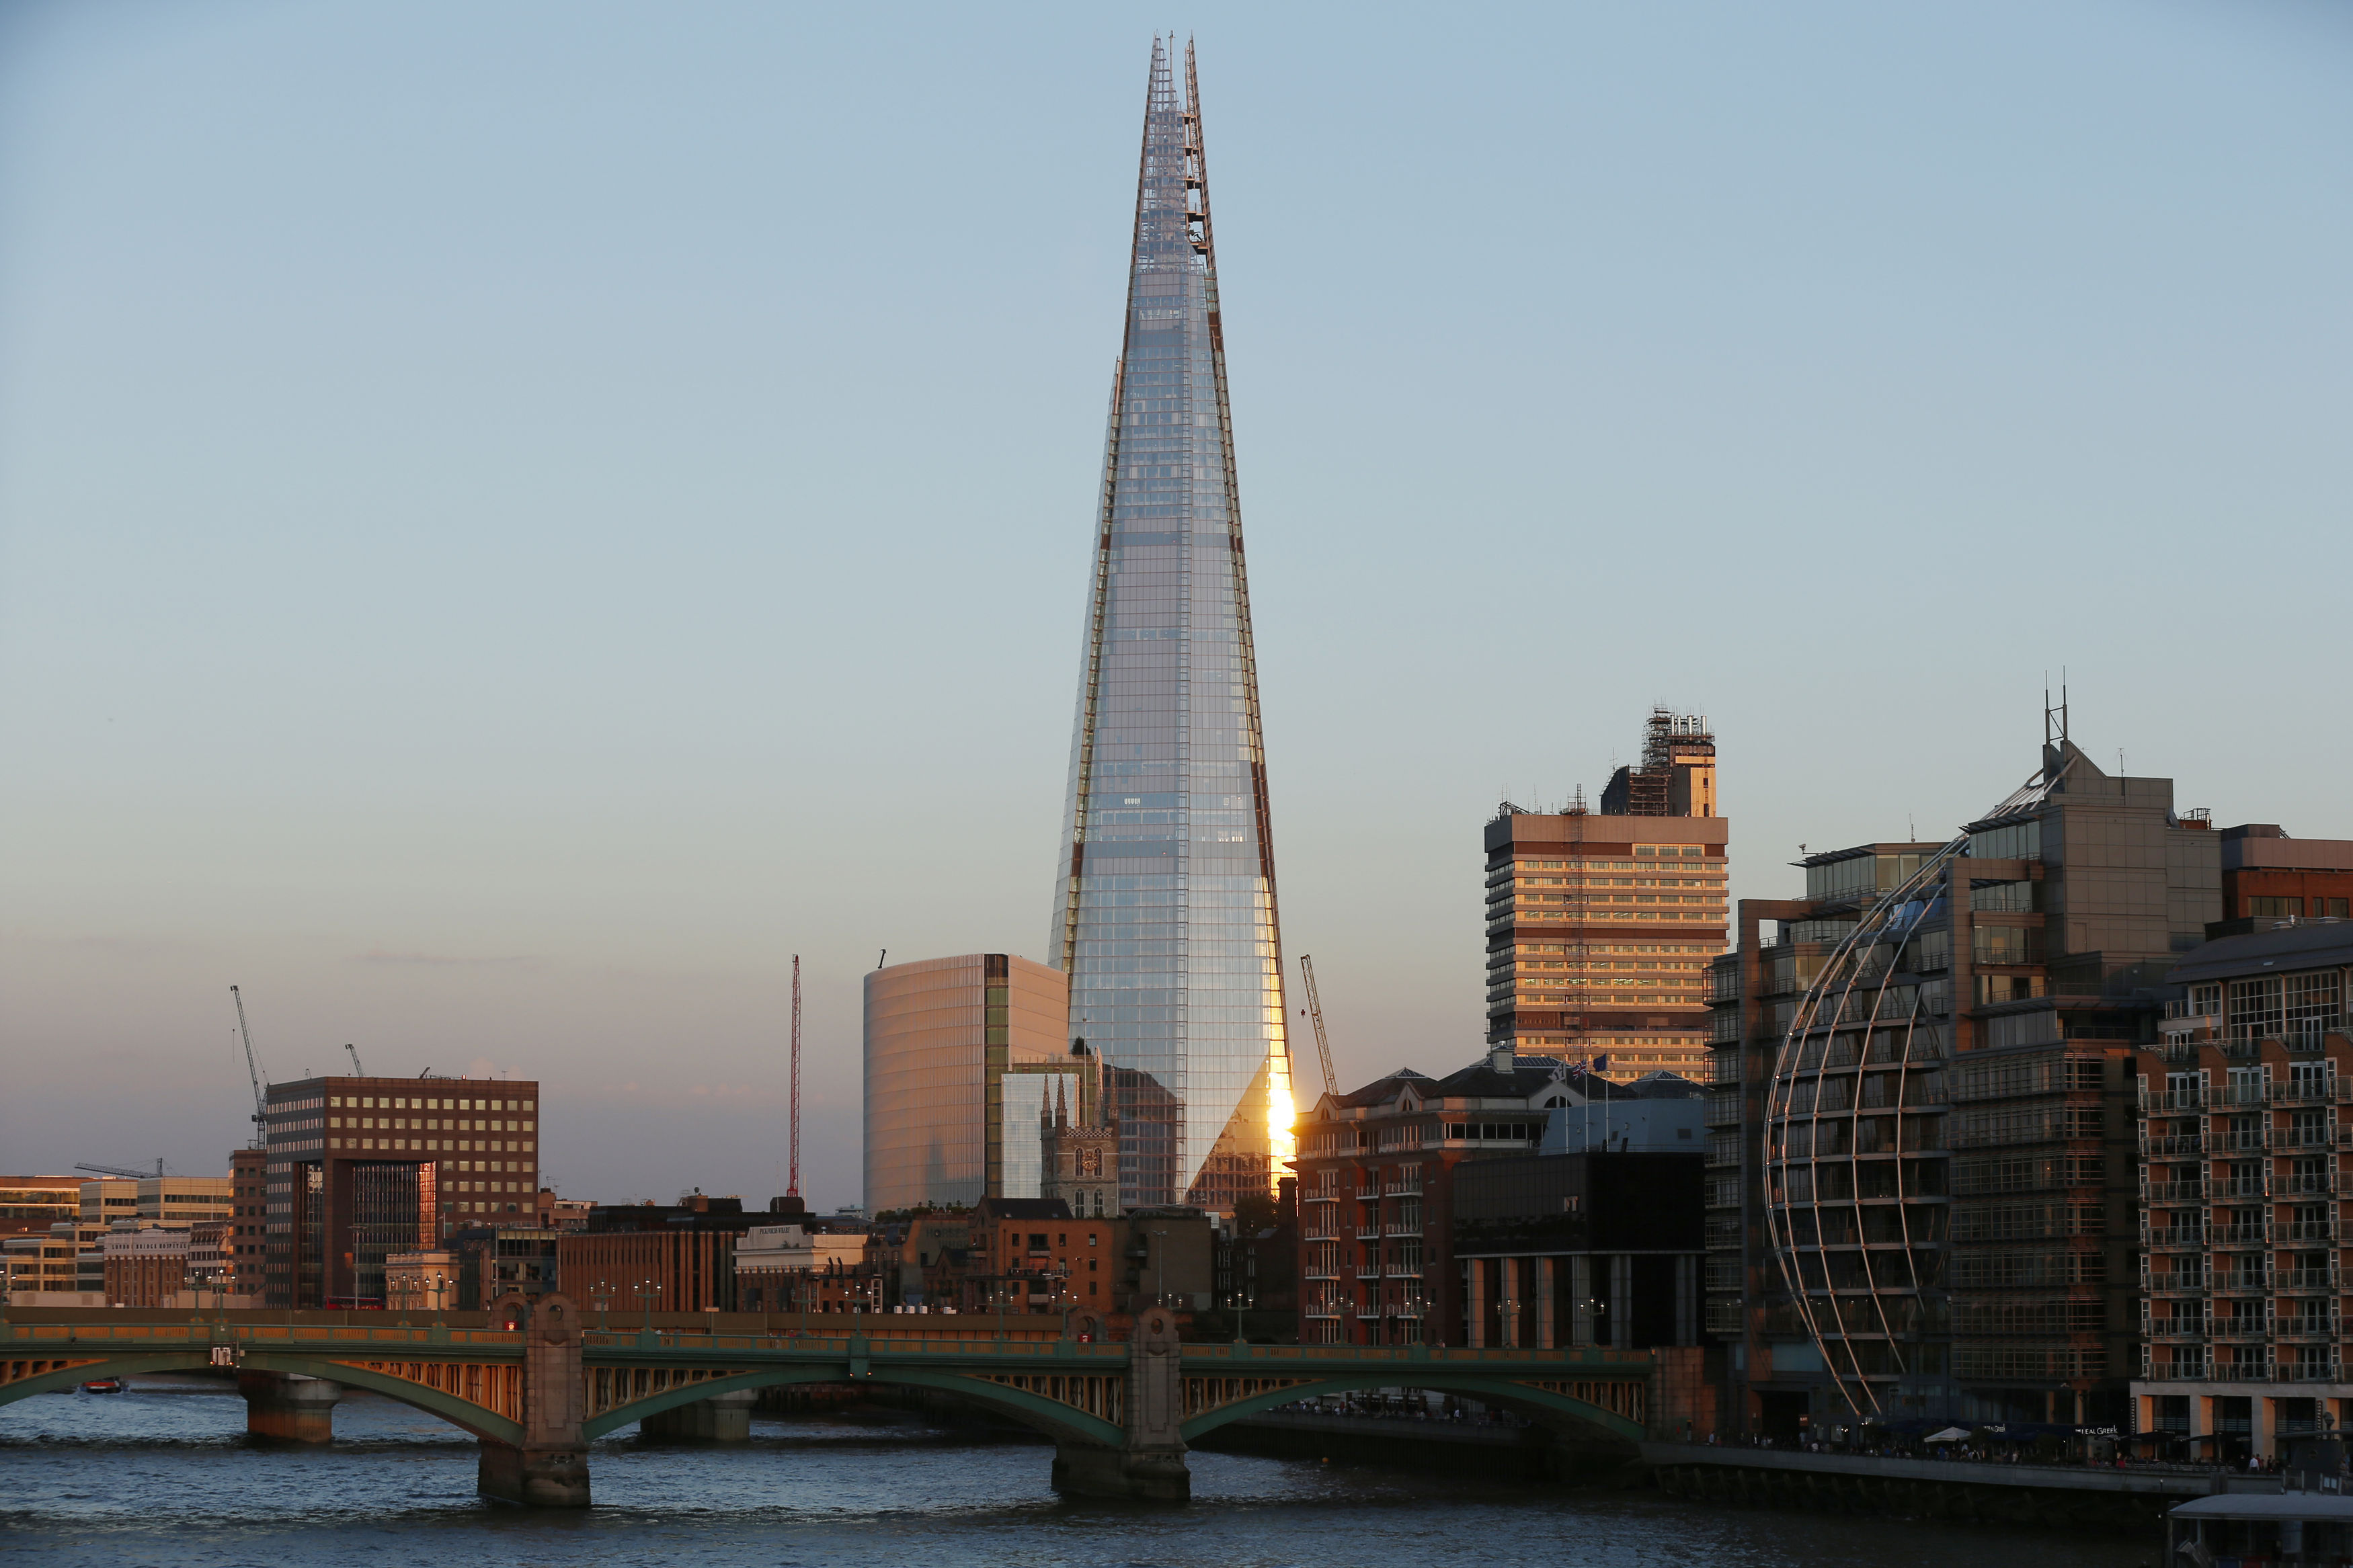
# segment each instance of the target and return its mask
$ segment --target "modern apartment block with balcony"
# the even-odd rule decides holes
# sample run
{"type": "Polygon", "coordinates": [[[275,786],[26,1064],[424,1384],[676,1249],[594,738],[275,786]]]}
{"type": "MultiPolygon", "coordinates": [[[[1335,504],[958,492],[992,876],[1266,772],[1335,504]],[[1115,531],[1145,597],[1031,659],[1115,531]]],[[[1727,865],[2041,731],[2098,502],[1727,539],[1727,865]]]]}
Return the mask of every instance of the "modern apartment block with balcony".
{"type": "Polygon", "coordinates": [[[2135,1337],[2129,1056],[2151,1030],[2156,997],[2176,956],[2199,943],[2220,902],[2217,841],[2201,818],[2174,813],[2170,780],[2110,776],[2059,735],[2032,780],[1947,845],[1881,844],[1808,857],[1806,900],[1742,902],[1742,951],[1714,971],[1720,1071],[1711,1127],[1709,1319],[1719,1330],[1740,1318],[1746,1339],[1732,1361],[1730,1408],[1767,1429],[1791,1429],[1797,1417],[2121,1422],[2135,1337]],[[1757,945],[1767,919],[1780,925],[1773,946],[1757,945]]]}
{"type": "Polygon", "coordinates": [[[1556,1060],[1516,1057],[1508,1045],[1498,1045],[1485,1058],[1440,1080],[1404,1068],[1350,1093],[1324,1095],[1297,1124],[1300,1233],[1300,1342],[1314,1344],[1468,1343],[1463,1286],[1451,1249],[1453,1170],[1464,1161],[1535,1152],[1552,1107],[1583,1103],[1570,1078],[1556,1060]]]}
{"type": "Polygon", "coordinates": [[[1695,1077],[1705,1071],[1708,1020],[1704,987],[1707,965],[1725,945],[1727,821],[1716,814],[1715,744],[1704,721],[1661,709],[1651,717],[1642,765],[1618,769],[1596,814],[1579,801],[1558,814],[1530,812],[1505,801],[1487,826],[1488,1041],[1525,1053],[1571,1059],[1608,1057],[1604,1075],[1622,1082],[1662,1069],[1695,1077]]]}
{"type": "Polygon", "coordinates": [[[2228,1460],[2291,1454],[2295,1439],[2341,1429],[2353,1414],[2345,1306],[2348,1149],[2353,1151],[2353,1040],[2348,1040],[2347,994],[2353,982],[2353,923],[2328,920],[2221,938],[2186,956],[2172,973],[2183,994],[2167,1007],[2160,1041],[2137,1052],[2144,1343],[2131,1390],[2137,1427],[2165,1451],[2228,1460]]]}

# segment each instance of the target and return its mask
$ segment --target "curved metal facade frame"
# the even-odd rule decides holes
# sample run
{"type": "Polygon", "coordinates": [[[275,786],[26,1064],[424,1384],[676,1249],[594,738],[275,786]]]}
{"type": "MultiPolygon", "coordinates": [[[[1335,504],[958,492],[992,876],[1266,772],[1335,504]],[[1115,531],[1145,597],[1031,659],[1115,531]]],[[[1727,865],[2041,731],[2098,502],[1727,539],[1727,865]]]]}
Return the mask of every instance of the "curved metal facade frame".
{"type": "Polygon", "coordinates": [[[1765,1104],[1766,1224],[1768,1245],[1811,1339],[1849,1405],[1859,1416],[1882,1414],[1874,1380],[1921,1372],[1916,1356],[1908,1365],[1894,1347],[1921,1338],[1927,1317],[1917,1305],[1942,1290],[1942,1234],[1919,1235],[1913,1212],[1918,1200],[1948,1201],[1942,1180],[1926,1191],[1919,1155],[1946,1153],[1941,1137],[1932,1145],[1906,1144],[1906,1113],[1943,1107],[1940,1072],[1949,1053],[1945,1026],[1927,1023],[1914,976],[1896,993],[1905,945],[1947,913],[1947,871],[1970,844],[1966,835],[1950,842],[1862,913],[1803,994],[1776,1053],[1765,1104]],[[1860,1154],[1886,1155],[1893,1188],[1865,1196],[1860,1154]],[[1864,1118],[1892,1118],[1894,1132],[1883,1148],[1860,1149],[1864,1118]],[[1894,1091],[1862,1104],[1865,1068],[1892,1068],[1894,1091]],[[1894,1234],[1873,1237],[1866,1204],[1895,1214],[1894,1234]],[[1888,1356],[1867,1367],[1859,1346],[1866,1341],[1887,1344],[1888,1356]],[[1888,1312],[1891,1298],[1915,1304],[1901,1325],[1888,1312]],[[1852,1270],[1833,1268],[1833,1251],[1855,1258],[1852,1270]],[[1842,1210],[1836,1225],[1825,1226],[1825,1210],[1842,1210]]]}

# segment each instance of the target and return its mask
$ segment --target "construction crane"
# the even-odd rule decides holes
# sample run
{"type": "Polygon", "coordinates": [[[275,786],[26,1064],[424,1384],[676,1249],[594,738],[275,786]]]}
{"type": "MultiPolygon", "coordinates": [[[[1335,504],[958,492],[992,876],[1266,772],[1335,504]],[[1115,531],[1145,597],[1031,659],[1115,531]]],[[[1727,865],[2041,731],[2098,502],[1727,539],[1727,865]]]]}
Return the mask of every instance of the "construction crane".
{"type": "Polygon", "coordinates": [[[787,1197],[799,1197],[799,1147],[801,1126],[801,1076],[802,1041],[801,974],[799,955],[793,956],[790,1031],[791,1073],[787,1197]]]}
{"type": "Polygon", "coordinates": [[[90,1163],[77,1163],[74,1169],[133,1180],[159,1179],[169,1173],[165,1161],[158,1157],[153,1170],[126,1168],[90,1163]]]}
{"type": "Polygon", "coordinates": [[[346,1050],[353,1067],[355,1076],[363,1078],[367,1076],[357,1055],[354,1044],[347,1043],[346,1050]]]}
{"type": "Polygon", "coordinates": [[[1306,1011],[1312,1021],[1323,1075],[1327,1092],[1335,1095],[1339,1092],[1321,1009],[1310,955],[1302,954],[1300,961],[1308,1005],[1306,1011]]]}
{"type": "Polygon", "coordinates": [[[255,1108],[252,1117],[254,1131],[250,1146],[259,1149],[266,1147],[266,1100],[261,1078],[250,1038],[238,986],[233,984],[229,988],[236,1005],[239,1029],[251,1082],[255,1108]]]}

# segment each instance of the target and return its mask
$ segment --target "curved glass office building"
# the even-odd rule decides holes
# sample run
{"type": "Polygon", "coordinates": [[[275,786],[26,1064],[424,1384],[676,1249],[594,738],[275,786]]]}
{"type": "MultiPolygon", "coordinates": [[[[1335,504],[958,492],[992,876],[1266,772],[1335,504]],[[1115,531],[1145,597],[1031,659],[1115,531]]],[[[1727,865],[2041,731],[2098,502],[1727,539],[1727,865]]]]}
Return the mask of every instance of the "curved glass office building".
{"type": "Polygon", "coordinates": [[[1191,49],[1180,92],[1168,47],[1155,40],[1148,89],[1124,346],[1115,374],[1103,475],[1051,947],[1070,979],[1070,1029],[1103,1053],[1122,1136],[1121,1194],[1124,1205],[1184,1203],[1226,1211],[1243,1192],[1268,1191],[1290,1149],[1291,1098],[1269,809],[1207,177],[1191,49]]]}

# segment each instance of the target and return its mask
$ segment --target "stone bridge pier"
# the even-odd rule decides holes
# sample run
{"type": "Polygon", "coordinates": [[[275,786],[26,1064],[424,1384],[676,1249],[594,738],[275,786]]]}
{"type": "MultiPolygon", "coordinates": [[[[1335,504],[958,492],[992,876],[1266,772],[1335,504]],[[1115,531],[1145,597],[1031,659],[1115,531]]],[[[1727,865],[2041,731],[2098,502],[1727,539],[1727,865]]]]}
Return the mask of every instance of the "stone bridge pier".
{"type": "Polygon", "coordinates": [[[648,1415],[638,1424],[641,1436],[685,1442],[728,1443],[749,1441],[752,1412],[758,1395],[757,1391],[746,1389],[717,1394],[709,1398],[648,1415]]]}
{"type": "Polygon", "coordinates": [[[323,1445],[332,1440],[332,1411],[344,1391],[339,1383],[300,1374],[241,1370],[237,1374],[237,1390],[246,1401],[248,1436],[278,1441],[323,1445]]]}
{"type": "Polygon", "coordinates": [[[585,1407],[581,1322],[574,1302],[552,1292],[533,1304],[516,1294],[493,1302],[490,1314],[492,1326],[523,1331],[521,1444],[512,1445],[485,1437],[480,1439],[477,1486],[485,1496],[533,1506],[584,1508],[591,1501],[586,1443],[582,1433],[585,1407]]]}
{"type": "Polygon", "coordinates": [[[1135,1324],[1122,1407],[1124,1439],[1118,1447],[1066,1438],[1058,1440],[1051,1477],[1053,1489],[1067,1495],[1168,1502],[1189,1501],[1190,1480],[1181,1427],[1184,1413],[1181,1346],[1174,1318],[1164,1309],[1153,1308],[1139,1315],[1135,1324]]]}

